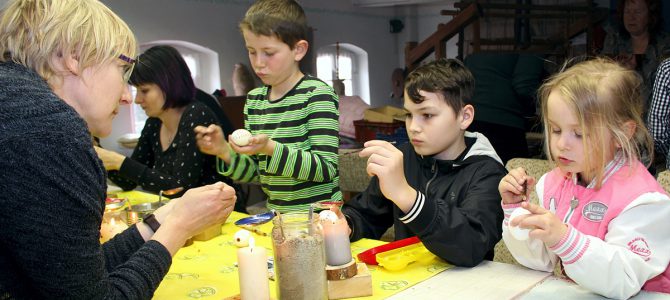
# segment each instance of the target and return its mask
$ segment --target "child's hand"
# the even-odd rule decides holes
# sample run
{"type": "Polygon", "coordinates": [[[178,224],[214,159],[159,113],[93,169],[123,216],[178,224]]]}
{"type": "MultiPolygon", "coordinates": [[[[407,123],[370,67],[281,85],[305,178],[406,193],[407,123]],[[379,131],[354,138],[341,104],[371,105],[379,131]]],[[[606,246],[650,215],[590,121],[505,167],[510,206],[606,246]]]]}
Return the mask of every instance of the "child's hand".
{"type": "Polygon", "coordinates": [[[380,188],[385,197],[391,200],[404,212],[408,212],[411,208],[416,198],[416,191],[407,183],[404,172],[403,161],[403,153],[390,143],[385,141],[377,140],[373,140],[365,143],[365,147],[359,154],[360,157],[368,157],[366,170],[369,175],[378,177],[380,188]]]}
{"type": "Polygon", "coordinates": [[[522,215],[515,218],[510,222],[510,226],[517,226],[530,229],[529,237],[541,240],[549,247],[553,246],[559,242],[564,237],[567,232],[567,225],[565,224],[557,217],[554,214],[538,205],[527,202],[523,202],[521,206],[532,214],[526,215],[522,215]]]}
{"type": "Polygon", "coordinates": [[[218,125],[212,124],[207,127],[202,126],[198,126],[193,130],[196,134],[196,138],[197,144],[201,152],[208,154],[223,157],[229,157],[228,148],[228,144],[224,138],[222,129],[218,125]]]}
{"type": "Polygon", "coordinates": [[[531,191],[535,183],[535,179],[527,175],[523,168],[519,167],[510,171],[501,181],[499,184],[499,190],[504,204],[513,204],[528,200],[531,191]]]}
{"type": "MultiPolygon", "coordinates": [[[[240,146],[234,143],[230,143],[233,150],[238,153],[243,154],[252,155],[260,153],[271,156],[274,150],[276,143],[265,134],[260,134],[251,137],[248,144],[244,146],[240,146]]],[[[231,136],[228,137],[231,139],[231,136]]]]}

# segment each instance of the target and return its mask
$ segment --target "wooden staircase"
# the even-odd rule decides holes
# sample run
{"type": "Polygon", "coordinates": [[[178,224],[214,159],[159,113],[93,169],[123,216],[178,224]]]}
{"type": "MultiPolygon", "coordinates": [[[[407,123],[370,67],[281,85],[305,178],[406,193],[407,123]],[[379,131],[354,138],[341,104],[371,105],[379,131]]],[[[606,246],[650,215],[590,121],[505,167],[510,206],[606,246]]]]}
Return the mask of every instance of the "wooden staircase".
{"type": "Polygon", "coordinates": [[[453,38],[458,37],[458,52],[457,57],[462,60],[465,54],[481,52],[496,52],[533,53],[556,56],[556,61],[561,61],[570,56],[572,50],[570,40],[582,33],[586,33],[586,45],[585,54],[592,54],[594,30],[595,26],[604,21],[608,16],[608,10],[594,6],[593,0],[585,0],[580,4],[554,5],[530,4],[532,0],[516,0],[517,4],[511,4],[503,0],[468,0],[454,3],[455,10],[442,10],[440,14],[454,16],[449,22],[438,25],[437,31],[421,42],[407,42],[405,49],[405,64],[409,72],[432,53],[436,59],[447,57],[446,42],[453,38]],[[491,20],[513,20],[514,26],[521,24],[521,30],[515,28],[513,36],[501,36],[497,34],[495,38],[482,36],[482,23],[491,23],[491,20]],[[531,36],[531,23],[535,24],[539,22],[546,22],[553,25],[557,29],[550,34],[540,37],[531,36]]]}

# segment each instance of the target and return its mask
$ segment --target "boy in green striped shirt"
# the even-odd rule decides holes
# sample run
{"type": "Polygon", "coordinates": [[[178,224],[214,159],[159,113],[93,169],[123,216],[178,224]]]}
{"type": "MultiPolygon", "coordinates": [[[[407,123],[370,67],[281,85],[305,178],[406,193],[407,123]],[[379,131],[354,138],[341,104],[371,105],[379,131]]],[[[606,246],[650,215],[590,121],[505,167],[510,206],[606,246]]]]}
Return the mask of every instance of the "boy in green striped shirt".
{"type": "Polygon", "coordinates": [[[213,125],[195,128],[200,151],[217,156],[217,166],[220,173],[240,181],[259,181],[268,197],[268,208],[283,212],[307,210],[310,203],[326,201],[339,201],[343,198],[339,188],[338,166],[339,126],[338,98],[331,87],[317,78],[303,74],[299,68],[299,63],[308,50],[306,17],[301,7],[293,0],[258,0],[250,7],[240,25],[253,69],[265,85],[249,92],[244,110],[246,127],[253,135],[246,147],[226,142],[220,127],[213,125]]]}

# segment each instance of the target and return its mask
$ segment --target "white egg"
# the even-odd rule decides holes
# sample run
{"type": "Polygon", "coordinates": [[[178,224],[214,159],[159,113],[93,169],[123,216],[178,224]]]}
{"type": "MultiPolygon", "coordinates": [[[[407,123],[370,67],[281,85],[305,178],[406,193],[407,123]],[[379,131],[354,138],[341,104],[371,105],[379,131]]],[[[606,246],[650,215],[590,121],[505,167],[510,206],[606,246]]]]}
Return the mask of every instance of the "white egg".
{"type": "Polygon", "coordinates": [[[234,244],[238,247],[247,247],[249,244],[249,240],[251,236],[250,232],[246,230],[238,230],[234,235],[234,244]]]}
{"type": "Polygon", "coordinates": [[[319,213],[319,217],[320,221],[327,221],[336,222],[338,219],[338,217],[336,213],[330,210],[324,210],[319,213]]]}
{"type": "Polygon", "coordinates": [[[232,134],[232,139],[235,144],[239,146],[245,146],[249,144],[249,139],[253,136],[250,132],[245,129],[236,129],[232,134]]]}
{"type": "Polygon", "coordinates": [[[522,228],[518,226],[512,226],[511,223],[513,219],[519,216],[524,215],[531,214],[529,211],[521,207],[517,207],[512,213],[509,218],[509,223],[508,228],[511,234],[515,239],[523,241],[524,240],[528,240],[529,236],[530,229],[522,228]]]}

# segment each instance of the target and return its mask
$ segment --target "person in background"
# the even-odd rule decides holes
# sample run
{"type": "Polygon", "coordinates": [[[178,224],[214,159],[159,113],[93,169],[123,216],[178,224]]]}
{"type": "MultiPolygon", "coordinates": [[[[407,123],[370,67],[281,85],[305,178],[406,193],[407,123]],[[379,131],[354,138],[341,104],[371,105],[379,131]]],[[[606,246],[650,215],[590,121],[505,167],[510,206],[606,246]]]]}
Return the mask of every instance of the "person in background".
{"type": "Polygon", "coordinates": [[[97,0],[11,0],[0,12],[0,148],[0,189],[0,298],[8,299],[150,299],[171,265],[172,257],[188,238],[215,224],[221,224],[231,214],[235,199],[234,190],[222,182],[192,190],[159,209],[144,223],[135,224],[106,243],[100,245],[100,229],[105,205],[106,181],[105,170],[93,147],[92,136],[103,137],[111,132],[113,119],[121,104],[131,103],[127,82],[135,60],[136,40],[125,22],[97,0]]]}
{"type": "MultiPolygon", "coordinates": [[[[230,134],[235,130],[231,122],[226,115],[218,100],[216,95],[207,93],[200,89],[196,87],[195,100],[204,104],[213,112],[217,120],[217,124],[221,127],[223,131],[226,136],[230,134]]],[[[220,93],[221,93],[221,90],[216,90],[220,93]]]]}
{"type": "Polygon", "coordinates": [[[636,73],[608,60],[596,59],[580,63],[552,77],[540,88],[547,157],[557,164],[555,168],[541,177],[535,186],[540,204],[524,202],[535,182],[522,168],[513,169],[499,184],[505,218],[502,225],[504,242],[511,253],[519,263],[535,270],[552,271],[559,262],[566,275],[580,286],[608,298],[627,299],[642,290],[670,292],[670,219],[670,199],[661,186],[639,160],[642,146],[651,149],[652,141],[641,119],[640,80],[636,73]],[[508,225],[529,229],[529,240],[519,240],[512,236],[508,225]],[[530,212],[510,220],[509,216],[520,206],[530,212]]]}
{"type": "Polygon", "coordinates": [[[670,163],[670,72],[670,59],[666,59],[659,65],[655,81],[653,86],[652,99],[647,121],[649,131],[654,141],[654,154],[657,170],[669,169],[670,163]]]}
{"type": "Polygon", "coordinates": [[[344,204],[342,209],[351,230],[351,239],[370,238],[379,239],[388,228],[393,226],[396,240],[417,236],[429,251],[455,266],[474,267],[485,259],[492,260],[495,246],[501,237],[500,223],[503,218],[497,186],[506,171],[500,159],[486,137],[478,133],[465,132],[474,119],[474,107],[469,103],[474,89],[474,77],[460,61],[450,59],[435,61],[419,67],[409,74],[405,82],[404,107],[407,111],[406,128],[412,144],[403,144],[398,148],[386,141],[375,140],[366,142],[359,156],[368,158],[366,171],[373,177],[366,190],[344,204]]]}
{"type": "Polygon", "coordinates": [[[95,148],[109,174],[109,179],[124,190],[131,190],[139,185],[145,190],[157,193],[161,190],[166,190],[182,187],[186,190],[220,181],[232,185],[232,180],[218,173],[215,166],[216,156],[204,154],[198,150],[193,129],[199,125],[207,126],[218,123],[214,113],[205,105],[195,100],[196,90],[188,67],[179,52],[174,47],[161,45],[152,47],[138,57],[138,62],[130,77],[130,83],[138,90],[134,101],[144,110],[148,117],[138,142],[131,156],[127,157],[119,153],[98,147],[95,148]]]}
{"type": "Polygon", "coordinates": [[[255,80],[251,71],[248,66],[242,63],[238,63],[234,65],[234,69],[232,75],[232,80],[234,95],[232,96],[245,96],[252,90],[256,87],[255,80]]]}
{"type": "Polygon", "coordinates": [[[601,54],[614,58],[624,66],[632,70],[636,70],[643,78],[642,100],[644,105],[642,111],[645,118],[650,105],[651,91],[654,81],[657,67],[660,62],[660,57],[667,54],[670,40],[670,36],[662,30],[663,22],[661,14],[663,10],[661,0],[618,0],[617,15],[618,21],[613,28],[608,28],[601,54]]]}
{"type": "Polygon", "coordinates": [[[250,7],[240,25],[252,67],[265,85],[249,92],[244,109],[245,117],[245,128],[253,134],[248,145],[242,146],[226,142],[219,126],[198,126],[196,130],[201,151],[218,156],[218,169],[226,176],[246,182],[259,180],[268,198],[268,208],[282,211],[307,210],[311,203],[326,201],[340,201],[343,195],[339,189],[338,164],[338,98],[333,89],[320,79],[304,74],[298,65],[308,51],[306,16],[298,3],[292,0],[258,0],[250,7]]]}
{"type": "Polygon", "coordinates": [[[531,128],[527,128],[527,118],[535,115],[536,107],[535,94],[542,81],[544,72],[544,61],[542,57],[531,54],[521,54],[477,53],[467,56],[464,63],[473,74],[476,82],[472,103],[477,111],[475,118],[469,129],[484,134],[490,141],[505,165],[511,158],[524,158],[529,156],[529,151],[526,133],[531,128]]]}

